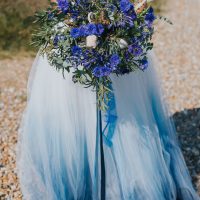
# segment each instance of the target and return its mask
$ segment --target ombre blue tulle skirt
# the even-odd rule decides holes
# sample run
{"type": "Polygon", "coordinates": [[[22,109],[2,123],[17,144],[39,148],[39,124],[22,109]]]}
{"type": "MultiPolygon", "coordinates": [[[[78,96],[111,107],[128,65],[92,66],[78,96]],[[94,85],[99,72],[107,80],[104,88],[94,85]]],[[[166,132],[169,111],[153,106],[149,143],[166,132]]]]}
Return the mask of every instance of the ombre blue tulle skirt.
{"type": "Polygon", "coordinates": [[[149,55],[150,67],[144,72],[140,71],[117,77],[115,75],[111,76],[112,82],[111,88],[113,91],[108,111],[102,114],[102,126],[103,132],[99,133],[97,128],[98,120],[96,109],[96,93],[89,88],[85,89],[81,85],[73,83],[71,79],[72,74],[65,74],[65,78],[50,65],[45,57],[37,57],[33,66],[29,80],[28,89],[28,102],[19,133],[19,137],[17,167],[24,200],[101,200],[101,175],[99,139],[103,133],[103,141],[106,182],[105,180],[106,200],[196,200],[200,199],[195,191],[176,137],[174,126],[169,117],[164,104],[154,69],[153,56],[149,55]]]}

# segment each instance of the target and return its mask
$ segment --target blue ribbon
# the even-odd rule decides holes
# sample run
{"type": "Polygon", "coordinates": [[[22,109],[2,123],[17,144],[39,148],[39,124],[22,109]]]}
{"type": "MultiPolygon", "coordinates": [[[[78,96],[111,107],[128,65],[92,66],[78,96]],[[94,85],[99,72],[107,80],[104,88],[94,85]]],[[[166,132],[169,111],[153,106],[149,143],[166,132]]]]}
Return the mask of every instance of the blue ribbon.
{"type": "Polygon", "coordinates": [[[117,119],[116,104],[114,93],[111,83],[109,87],[110,91],[108,95],[109,100],[107,104],[108,108],[105,115],[105,120],[106,124],[103,130],[102,135],[103,133],[104,142],[105,142],[107,146],[112,147],[113,143],[112,142],[112,138],[113,138],[116,126],[117,119]]]}

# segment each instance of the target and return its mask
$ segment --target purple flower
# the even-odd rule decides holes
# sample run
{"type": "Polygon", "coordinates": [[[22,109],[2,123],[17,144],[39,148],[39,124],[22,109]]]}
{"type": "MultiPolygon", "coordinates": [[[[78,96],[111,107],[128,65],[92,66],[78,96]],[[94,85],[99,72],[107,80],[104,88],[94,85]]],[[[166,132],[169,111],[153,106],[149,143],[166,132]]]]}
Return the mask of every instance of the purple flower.
{"type": "Polygon", "coordinates": [[[85,26],[81,26],[79,29],[80,33],[80,36],[84,37],[85,35],[86,37],[86,32],[85,34],[86,29],[85,26]]]}
{"type": "Polygon", "coordinates": [[[112,70],[109,66],[105,65],[103,65],[105,66],[101,68],[103,69],[101,69],[103,73],[104,76],[109,76],[112,71],[112,70]]]}
{"type": "Polygon", "coordinates": [[[97,31],[98,35],[101,35],[104,31],[104,26],[101,24],[97,24],[97,31]]]}
{"type": "Polygon", "coordinates": [[[124,21],[128,24],[129,24],[130,27],[133,27],[134,25],[134,21],[133,21],[136,17],[133,19],[132,17],[128,16],[126,16],[126,21],[124,21]]]}
{"type": "Polygon", "coordinates": [[[80,29],[78,28],[72,28],[71,31],[71,33],[70,33],[73,38],[77,38],[80,37],[80,29]]]}
{"type": "Polygon", "coordinates": [[[115,69],[117,69],[115,68],[119,65],[120,61],[120,58],[118,54],[113,54],[110,59],[109,61],[112,68],[115,69]]]}
{"type": "Polygon", "coordinates": [[[145,59],[141,60],[141,62],[139,68],[142,70],[144,70],[148,68],[148,60],[146,59],[145,59]]]}
{"type": "Polygon", "coordinates": [[[128,15],[132,20],[134,20],[138,17],[137,16],[135,12],[135,10],[133,10],[129,12],[128,15]]]}
{"type": "Polygon", "coordinates": [[[149,7],[148,12],[150,13],[154,13],[154,9],[151,7],[149,7]]]}
{"type": "Polygon", "coordinates": [[[58,7],[62,12],[67,13],[67,12],[69,8],[69,4],[68,0],[57,0],[58,6],[58,7]]]}
{"type": "Polygon", "coordinates": [[[72,51],[73,56],[74,55],[78,55],[82,53],[82,49],[78,46],[73,46],[71,51],[72,51]]]}
{"type": "Polygon", "coordinates": [[[134,25],[133,21],[137,18],[137,17],[136,13],[134,9],[134,5],[128,0],[121,0],[120,3],[120,8],[122,12],[123,12],[126,17],[125,22],[129,24],[132,28],[134,25]]]}
{"type": "Polygon", "coordinates": [[[137,44],[131,44],[133,45],[129,45],[128,50],[128,52],[134,55],[135,56],[140,56],[143,52],[143,50],[141,46],[137,44]]]}
{"type": "Polygon", "coordinates": [[[104,67],[101,66],[95,67],[93,71],[93,75],[97,77],[109,76],[112,71],[113,70],[106,65],[102,66],[104,67]]]}
{"type": "Polygon", "coordinates": [[[120,3],[120,8],[123,13],[125,13],[129,12],[129,11],[134,9],[134,7],[132,3],[128,0],[121,0],[120,3]]]}
{"type": "Polygon", "coordinates": [[[88,35],[92,35],[97,34],[97,29],[96,25],[91,23],[91,24],[86,25],[85,28],[85,34],[88,35]]]}
{"type": "Polygon", "coordinates": [[[56,35],[53,41],[53,43],[55,47],[59,45],[58,44],[62,39],[62,41],[65,40],[65,36],[63,35],[56,35]]]}
{"type": "Polygon", "coordinates": [[[54,46],[57,46],[59,41],[59,37],[60,36],[56,35],[53,41],[54,46]]]}
{"type": "Polygon", "coordinates": [[[148,11],[145,17],[145,21],[147,21],[149,23],[153,23],[153,22],[156,18],[154,14],[154,11],[152,7],[151,6],[148,10],[148,11]]]}

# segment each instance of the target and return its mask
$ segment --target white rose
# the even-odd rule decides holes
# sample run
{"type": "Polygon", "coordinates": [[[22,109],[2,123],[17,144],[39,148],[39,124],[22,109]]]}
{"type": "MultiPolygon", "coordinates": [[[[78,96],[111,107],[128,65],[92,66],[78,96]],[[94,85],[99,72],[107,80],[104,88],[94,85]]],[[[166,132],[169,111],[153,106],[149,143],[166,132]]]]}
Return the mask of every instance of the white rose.
{"type": "Polygon", "coordinates": [[[87,36],[86,39],[86,46],[89,47],[96,48],[97,44],[97,36],[95,35],[89,35],[91,36],[87,36]]]}
{"type": "Polygon", "coordinates": [[[79,65],[78,68],[78,70],[83,70],[84,68],[84,66],[83,65],[79,65]]]}
{"type": "Polygon", "coordinates": [[[123,49],[128,47],[128,43],[123,39],[119,39],[118,43],[121,49],[123,49]]]}

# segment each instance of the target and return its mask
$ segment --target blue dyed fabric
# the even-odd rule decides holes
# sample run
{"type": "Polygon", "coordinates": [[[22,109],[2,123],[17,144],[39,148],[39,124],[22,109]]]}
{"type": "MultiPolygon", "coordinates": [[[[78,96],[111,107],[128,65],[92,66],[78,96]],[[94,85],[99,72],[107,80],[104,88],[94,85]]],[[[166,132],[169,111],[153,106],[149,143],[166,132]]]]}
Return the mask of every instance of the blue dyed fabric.
{"type": "MultiPolygon", "coordinates": [[[[29,94],[27,107],[25,111],[19,133],[19,139],[17,165],[21,188],[25,200],[100,200],[101,177],[100,164],[100,148],[99,143],[100,133],[97,128],[99,122],[96,113],[96,94],[92,91],[72,82],[70,77],[74,74],[65,74],[65,79],[49,65],[45,57],[37,57],[32,69],[29,81],[29,94]]],[[[189,174],[177,140],[173,122],[170,121],[160,90],[158,82],[153,68],[154,64],[150,54],[149,59],[149,68],[144,72],[132,73],[121,76],[111,76],[112,81],[109,106],[108,112],[102,113],[102,119],[106,176],[106,200],[199,200],[199,197],[193,188],[189,174]]]]}

